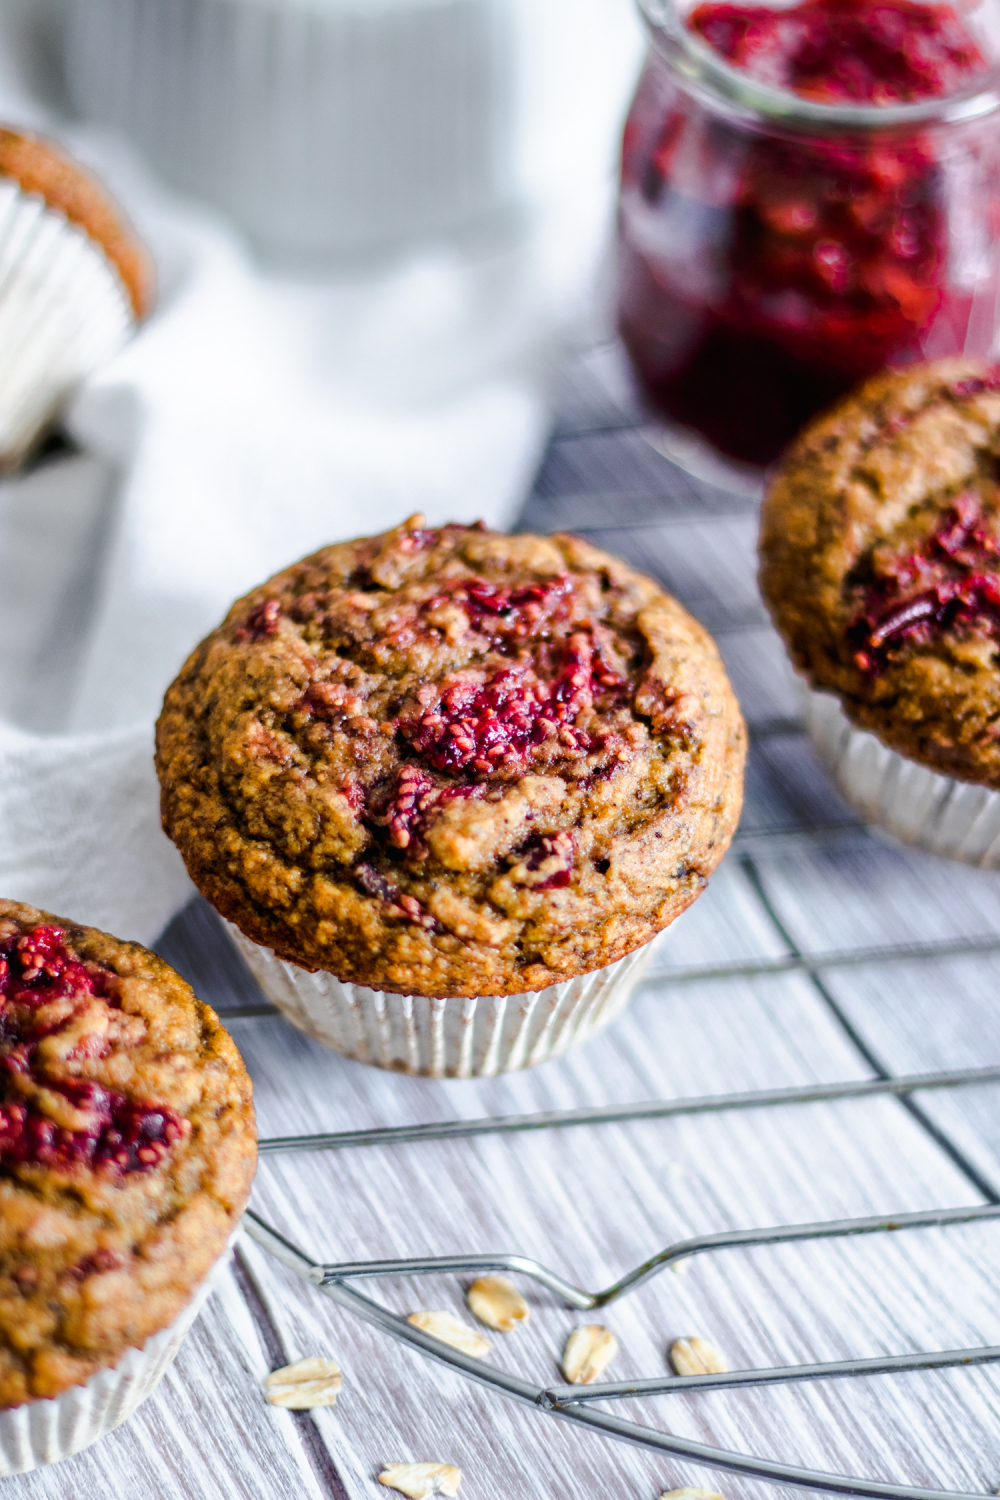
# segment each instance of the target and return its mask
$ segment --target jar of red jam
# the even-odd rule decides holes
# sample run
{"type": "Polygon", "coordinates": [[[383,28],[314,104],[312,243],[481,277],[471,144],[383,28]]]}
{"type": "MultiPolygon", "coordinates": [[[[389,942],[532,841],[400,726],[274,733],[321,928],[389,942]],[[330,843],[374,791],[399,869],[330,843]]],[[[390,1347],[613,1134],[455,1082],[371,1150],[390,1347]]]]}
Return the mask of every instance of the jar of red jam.
{"type": "Polygon", "coordinates": [[[756,467],[770,463],[808,417],[878,368],[956,353],[991,355],[1000,325],[1000,73],[985,8],[966,10],[915,0],[801,0],[785,7],[704,0],[686,11],[679,0],[642,0],[653,41],[626,126],[620,207],[619,326],[645,399],[676,433],[692,429],[718,453],[756,467]]]}

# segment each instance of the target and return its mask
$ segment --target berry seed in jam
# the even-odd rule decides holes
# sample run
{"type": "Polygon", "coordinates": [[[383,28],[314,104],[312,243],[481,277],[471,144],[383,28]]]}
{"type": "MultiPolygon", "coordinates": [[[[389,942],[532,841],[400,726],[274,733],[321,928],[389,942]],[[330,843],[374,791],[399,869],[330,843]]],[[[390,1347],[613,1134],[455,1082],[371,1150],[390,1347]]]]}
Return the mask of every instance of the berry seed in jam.
{"type": "Polygon", "coordinates": [[[700,433],[723,454],[758,466],[772,462],[806,419],[863,378],[886,365],[956,353],[988,355],[993,340],[995,295],[1000,284],[1000,130],[992,117],[957,123],[941,116],[916,126],[827,128],[795,112],[795,97],[827,107],[887,106],[937,100],[973,86],[989,66],[964,17],[950,5],[904,0],[803,0],[787,9],[707,0],[687,16],[687,28],[733,67],[791,98],[782,121],[762,115],[746,122],[705,95],[694,98],[655,47],[637,93],[625,132],[620,215],[620,327],[641,387],[653,410],[700,433]]]}
{"type": "MultiPolygon", "coordinates": [[[[0,1165],[39,1164],[65,1169],[77,1166],[101,1168],[115,1176],[152,1170],[190,1130],[189,1123],[168,1107],[134,1099],[89,1080],[54,1071],[45,1061],[40,1044],[70,1030],[75,1042],[69,1051],[56,1050],[66,1063],[102,1056],[106,1049],[104,1023],[106,1010],[121,1016],[109,971],[81,963],[65,946],[63,930],[53,926],[36,926],[32,931],[0,940],[0,1165]],[[77,1037],[78,1021],[97,1003],[91,1031],[77,1037]]],[[[120,1029],[127,1045],[128,1025],[122,1016],[120,1029]]]]}

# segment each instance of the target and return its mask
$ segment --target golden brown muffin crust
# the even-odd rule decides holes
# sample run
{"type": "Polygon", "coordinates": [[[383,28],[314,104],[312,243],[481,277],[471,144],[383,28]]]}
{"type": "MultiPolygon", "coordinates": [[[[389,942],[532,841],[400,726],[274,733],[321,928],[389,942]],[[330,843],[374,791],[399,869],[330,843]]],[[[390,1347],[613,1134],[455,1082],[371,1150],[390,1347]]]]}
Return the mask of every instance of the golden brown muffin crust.
{"type": "Polygon", "coordinates": [[[257,1160],[251,1085],[240,1056],[215,1015],[168,965],[145,949],[15,902],[0,900],[0,1084],[0,1408],[58,1396],[174,1322],[221,1254],[246,1204],[257,1160]]]}
{"type": "Polygon", "coordinates": [[[385,991],[447,997],[523,993],[604,966],[651,939],[697,896],[731,840],[741,805],[745,739],[743,722],[716,648],[704,630],[658,585],[575,537],[504,536],[477,526],[425,529],[419,516],[385,534],[329,547],[287,569],[234,605],[223,624],[198,647],[168,691],[156,734],[163,821],[200,889],[242,932],[290,961],[385,991]]]}
{"type": "Polygon", "coordinates": [[[77,161],[45,137],[0,127],[0,175],[14,179],[26,194],[38,194],[54,209],[85,231],[99,245],[121,276],[137,319],[143,319],[151,310],[155,293],[155,273],[152,259],[121,209],[100,181],[77,161]]]}
{"type": "Polygon", "coordinates": [[[877,376],[809,426],[789,450],[769,489],[761,517],[760,589],[796,665],[814,687],[839,694],[847,716],[901,754],[950,776],[1000,788],[1000,372],[977,361],[950,359],[877,376]]]}

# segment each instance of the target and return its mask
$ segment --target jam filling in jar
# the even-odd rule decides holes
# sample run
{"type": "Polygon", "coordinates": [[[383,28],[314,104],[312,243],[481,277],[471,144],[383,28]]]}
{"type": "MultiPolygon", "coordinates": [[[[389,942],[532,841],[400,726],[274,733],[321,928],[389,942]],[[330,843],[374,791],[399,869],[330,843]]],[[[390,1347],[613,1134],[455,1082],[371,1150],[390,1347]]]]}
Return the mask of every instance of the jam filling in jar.
{"type": "Polygon", "coordinates": [[[887,365],[957,353],[989,355],[994,338],[1000,222],[1000,130],[996,116],[950,119],[943,113],[900,124],[898,108],[974,90],[991,67],[965,22],[952,6],[911,0],[804,0],[784,10],[707,0],[688,14],[684,25],[714,56],[789,103],[782,118],[713,104],[708,86],[692,91],[654,46],[626,126],[620,218],[620,328],[643,392],[654,411],[699,433],[725,455],[757,466],[771,462],[806,419],[864,377],[887,365]],[[857,106],[893,109],[896,118],[884,126],[850,124],[857,106]],[[796,115],[796,99],[830,110],[830,127],[817,109],[796,115]]]}

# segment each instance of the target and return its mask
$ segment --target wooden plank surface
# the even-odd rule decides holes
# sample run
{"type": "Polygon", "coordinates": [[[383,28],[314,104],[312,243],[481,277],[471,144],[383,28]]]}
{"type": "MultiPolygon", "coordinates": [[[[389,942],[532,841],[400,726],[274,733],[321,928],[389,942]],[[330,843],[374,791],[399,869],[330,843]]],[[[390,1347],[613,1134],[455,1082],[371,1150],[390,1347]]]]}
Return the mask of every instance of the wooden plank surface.
{"type": "MultiPolygon", "coordinates": [[[[797,726],[797,692],[755,591],[753,506],[692,481],[657,454],[628,399],[615,349],[588,351],[567,370],[553,438],[523,520],[535,529],[571,526],[661,577],[716,632],[754,733],[746,812],[737,843],[704,897],[658,943],[649,983],[613,1027],[564,1059],[516,1077],[478,1082],[429,1082],[384,1074],[333,1056],[275,1017],[230,1022],[254,1077],[262,1135],[273,1135],[555,1109],[1000,1062],[999,956],[955,957],[954,945],[1000,935],[1000,878],[896,850],[865,833],[835,795],[797,726]],[[948,945],[948,957],[810,969],[807,959],[915,943],[948,945]],[[756,968],[806,954],[802,971],[776,976],[756,968]],[[684,971],[721,965],[744,971],[694,983],[684,971]]],[[[995,1088],[903,1101],[884,1099],[266,1159],[255,1190],[256,1210],[322,1260],[519,1249],[589,1287],[602,1286],[675,1239],[719,1229],[982,1202],[1000,1188],[1000,1116],[995,1088]]],[[[84,1497],[114,1489],[140,1496],[376,1496],[379,1465],[411,1458],[455,1462],[464,1470],[463,1500],[654,1500],[663,1488],[705,1484],[731,1497],[769,1494],[771,1487],[686,1465],[561,1424],[475,1387],[370,1330],[245,1243],[237,1266],[203,1314],[163,1387],[122,1431],[62,1467],[6,1483],[11,1497],[84,1497]],[[258,1384],[267,1367],[314,1352],[335,1356],[346,1376],[337,1409],[298,1418],[266,1408],[258,1384]]],[[[666,1274],[601,1315],[622,1346],[609,1378],[660,1374],[671,1339],[694,1332],[715,1341],[735,1367],[1000,1342],[999,1228],[984,1226],[719,1254],[666,1274]]],[[[981,1369],[620,1403],[621,1414],[725,1447],[857,1475],[992,1493],[1000,1487],[1000,1375],[981,1369]]],[[[213,915],[196,900],[167,931],[159,947],[222,1012],[262,1000],[213,915]]],[[[493,1363],[543,1383],[555,1381],[565,1335],[584,1320],[529,1286],[532,1322],[511,1336],[494,1335],[493,1363]]],[[[376,1292],[396,1312],[441,1307],[465,1315],[460,1276],[383,1283],[376,1292]]]]}

